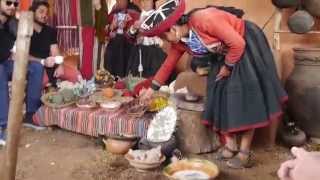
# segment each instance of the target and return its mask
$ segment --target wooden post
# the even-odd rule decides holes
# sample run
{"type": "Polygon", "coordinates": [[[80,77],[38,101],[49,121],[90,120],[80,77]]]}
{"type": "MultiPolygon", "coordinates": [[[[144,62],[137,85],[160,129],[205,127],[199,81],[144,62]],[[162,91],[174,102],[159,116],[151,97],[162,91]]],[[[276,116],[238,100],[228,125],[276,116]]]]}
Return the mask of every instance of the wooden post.
{"type": "MultiPolygon", "coordinates": [[[[279,33],[275,33],[274,36],[274,52],[275,62],[277,66],[277,71],[280,81],[282,78],[282,70],[281,53],[280,54],[281,48],[280,35],[279,33]]],[[[272,147],[275,145],[278,128],[280,124],[281,121],[276,121],[272,122],[269,128],[269,139],[270,147],[272,147]]],[[[278,32],[281,28],[282,15],[282,11],[279,9],[277,9],[277,13],[275,19],[274,31],[278,32]]]]}
{"type": "MultiPolygon", "coordinates": [[[[272,48],[275,60],[275,63],[277,67],[277,72],[280,80],[281,78],[282,80],[282,66],[280,50],[281,50],[280,34],[281,30],[282,12],[280,9],[275,10],[277,11],[274,19],[273,36],[272,48]]],[[[260,146],[266,146],[267,150],[271,150],[274,146],[276,142],[277,131],[279,126],[280,121],[273,121],[270,125],[270,126],[256,130],[255,137],[255,141],[254,139],[255,144],[259,145],[260,146]]]]}
{"type": "Polygon", "coordinates": [[[23,107],[25,96],[26,79],[28,62],[30,42],[31,36],[33,32],[33,12],[21,12],[18,28],[16,47],[17,51],[16,52],[14,66],[12,81],[12,97],[10,103],[9,113],[8,120],[8,133],[7,144],[5,150],[5,159],[4,163],[2,176],[1,180],[13,180],[15,179],[18,149],[19,140],[23,114],[23,107]]]}
{"type": "Polygon", "coordinates": [[[179,149],[184,153],[200,154],[204,153],[208,153],[217,150],[220,145],[219,138],[216,133],[206,127],[201,122],[201,116],[202,112],[184,110],[179,108],[178,113],[178,125],[177,136],[179,144],[179,149]]]}

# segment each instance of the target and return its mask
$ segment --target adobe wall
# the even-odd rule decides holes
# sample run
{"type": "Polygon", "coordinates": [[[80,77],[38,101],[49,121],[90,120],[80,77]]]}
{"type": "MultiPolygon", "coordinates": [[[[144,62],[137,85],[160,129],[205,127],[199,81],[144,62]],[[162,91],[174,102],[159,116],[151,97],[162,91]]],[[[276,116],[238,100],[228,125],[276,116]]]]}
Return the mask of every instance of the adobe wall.
{"type": "MultiPolygon", "coordinates": [[[[196,7],[202,7],[208,4],[218,5],[233,6],[243,9],[246,13],[244,18],[254,22],[262,28],[275,11],[275,7],[272,5],[271,0],[187,0],[187,9],[189,10],[196,7]]],[[[287,33],[282,33],[280,37],[281,41],[281,50],[278,57],[276,59],[277,66],[281,79],[285,80],[293,69],[293,54],[292,47],[302,46],[306,45],[311,46],[320,46],[320,34],[316,35],[310,35],[312,34],[304,35],[299,35],[287,33]]],[[[266,25],[264,30],[269,40],[271,46],[272,44],[273,38],[274,18],[272,18],[270,22],[266,25]]],[[[291,14],[294,10],[287,10],[283,13],[284,19],[282,22],[282,29],[287,29],[286,24],[286,20],[289,14],[291,14]]],[[[319,30],[320,28],[315,28],[319,30]]]]}

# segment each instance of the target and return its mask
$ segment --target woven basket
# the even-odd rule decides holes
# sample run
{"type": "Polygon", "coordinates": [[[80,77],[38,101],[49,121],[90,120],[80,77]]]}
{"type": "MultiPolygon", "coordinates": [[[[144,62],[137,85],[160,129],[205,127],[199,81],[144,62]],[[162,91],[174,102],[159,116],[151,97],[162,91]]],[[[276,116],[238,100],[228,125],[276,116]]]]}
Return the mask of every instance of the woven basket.
{"type": "Polygon", "coordinates": [[[136,99],[130,102],[131,103],[126,104],[126,112],[128,116],[135,118],[139,118],[143,116],[148,109],[148,107],[140,104],[139,99],[136,99]]]}
{"type": "Polygon", "coordinates": [[[42,103],[46,106],[53,108],[62,108],[70,106],[76,103],[77,101],[78,100],[71,101],[67,103],[61,104],[56,104],[49,102],[49,97],[55,95],[59,93],[57,92],[50,92],[48,93],[43,95],[41,98],[42,103]]]}

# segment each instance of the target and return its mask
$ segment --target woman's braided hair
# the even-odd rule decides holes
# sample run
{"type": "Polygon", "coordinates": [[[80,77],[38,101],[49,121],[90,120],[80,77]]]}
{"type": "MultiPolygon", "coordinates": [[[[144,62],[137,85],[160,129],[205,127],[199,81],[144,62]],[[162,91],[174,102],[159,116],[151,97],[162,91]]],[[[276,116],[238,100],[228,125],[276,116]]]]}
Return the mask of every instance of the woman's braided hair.
{"type": "Polygon", "coordinates": [[[242,18],[245,13],[244,12],[242,9],[239,9],[234,7],[218,6],[214,6],[210,5],[208,6],[207,6],[203,8],[196,8],[192,10],[185,15],[184,15],[178,20],[177,24],[179,25],[183,25],[188,23],[190,17],[194,12],[208,8],[212,8],[213,7],[218,9],[221,10],[225,11],[234,15],[238,17],[238,18],[242,18]]]}

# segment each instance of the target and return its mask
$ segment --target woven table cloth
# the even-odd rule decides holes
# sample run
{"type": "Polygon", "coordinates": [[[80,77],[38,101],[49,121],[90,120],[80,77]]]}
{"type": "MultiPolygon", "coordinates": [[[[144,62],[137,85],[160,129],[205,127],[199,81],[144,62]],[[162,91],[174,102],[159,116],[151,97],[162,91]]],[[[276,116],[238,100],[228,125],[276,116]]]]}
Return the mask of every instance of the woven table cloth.
{"type": "Polygon", "coordinates": [[[64,108],[56,109],[46,106],[42,106],[35,114],[33,117],[33,121],[37,124],[44,126],[57,126],[63,129],[82,134],[96,137],[100,135],[128,135],[132,136],[145,137],[147,133],[147,129],[150,122],[152,118],[152,114],[146,114],[140,118],[135,118],[128,116],[124,107],[116,111],[110,112],[104,110],[100,108],[94,109],[85,109],[74,106],[64,108]]]}

